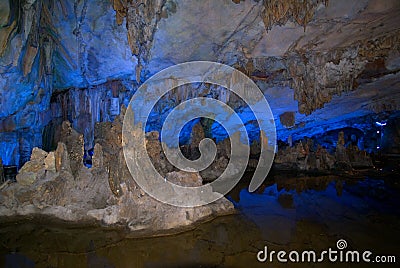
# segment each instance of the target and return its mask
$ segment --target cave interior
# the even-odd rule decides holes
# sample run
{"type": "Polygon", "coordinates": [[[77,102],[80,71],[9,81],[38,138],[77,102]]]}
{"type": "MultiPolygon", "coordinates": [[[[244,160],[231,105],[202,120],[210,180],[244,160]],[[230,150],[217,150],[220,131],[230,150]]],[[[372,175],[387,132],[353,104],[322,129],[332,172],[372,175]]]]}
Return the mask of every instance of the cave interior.
{"type": "MultiPolygon", "coordinates": [[[[276,137],[274,151],[275,155],[269,177],[280,187],[301,191],[326,185],[326,176],[355,179],[373,177],[390,181],[390,188],[399,189],[397,180],[400,168],[400,3],[396,0],[329,1],[325,0],[286,1],[270,0],[224,0],[220,1],[150,0],[131,1],[123,0],[59,0],[5,0],[0,2],[0,211],[1,218],[39,214],[49,215],[62,220],[79,222],[94,219],[107,225],[122,224],[134,232],[155,233],[192,224],[212,215],[228,213],[241,195],[243,202],[256,202],[244,194],[238,194],[212,206],[210,211],[200,208],[185,209],[160,206],[136,185],[127,169],[121,147],[124,115],[132,98],[144,82],[164,69],[182,63],[196,61],[218,62],[230,66],[248,76],[260,90],[268,102],[273,118],[276,137]],[[299,178],[310,176],[310,184],[299,178]],[[322,177],[323,182],[317,183],[315,177],[322,177]],[[136,209],[126,209],[131,203],[136,209]],[[186,220],[179,219],[186,212],[186,220]]],[[[260,154],[261,134],[256,114],[241,97],[222,86],[204,82],[196,82],[172,88],[156,102],[145,125],[147,151],[156,170],[166,178],[178,183],[200,185],[215,180],[228,165],[231,149],[228,132],[223,124],[211,118],[199,117],[186,122],[179,133],[179,147],[184,156],[190,160],[199,159],[199,142],[205,138],[213,139],[218,150],[215,159],[207,169],[191,174],[183,173],[166,160],[161,144],[161,134],[165,119],[180,103],[197,97],[212,98],[230,106],[241,120],[249,139],[250,157],[245,174],[255,171],[260,154]]],[[[340,194],[344,184],[336,180],[335,188],[340,194]]],[[[165,137],[172,136],[175,132],[166,128],[165,137]]],[[[230,126],[235,123],[223,122],[230,126]]]]}

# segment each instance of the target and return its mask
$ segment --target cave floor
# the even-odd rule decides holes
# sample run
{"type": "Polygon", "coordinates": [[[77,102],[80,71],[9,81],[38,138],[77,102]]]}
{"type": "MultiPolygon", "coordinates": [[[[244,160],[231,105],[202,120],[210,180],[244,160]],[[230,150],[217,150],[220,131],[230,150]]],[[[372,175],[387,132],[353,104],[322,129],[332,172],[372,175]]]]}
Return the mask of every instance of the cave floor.
{"type": "MultiPolygon", "coordinates": [[[[248,184],[245,177],[231,192],[228,197],[236,206],[238,214],[220,217],[197,226],[192,230],[173,235],[147,238],[131,238],[126,230],[96,226],[57,223],[45,218],[31,218],[0,222],[0,263],[6,264],[24,263],[27,267],[35,262],[35,267],[246,267],[287,267],[288,263],[279,263],[276,259],[271,263],[261,263],[257,261],[257,253],[266,246],[271,250],[299,251],[310,250],[320,252],[329,248],[336,249],[336,242],[343,238],[347,243],[347,249],[360,251],[369,250],[375,255],[395,256],[399,263],[400,221],[400,190],[395,177],[355,179],[329,176],[325,177],[292,177],[285,175],[267,180],[265,185],[255,193],[249,193],[246,188],[248,184]]],[[[365,267],[366,263],[339,263],[323,262],[295,264],[300,267],[365,267]]],[[[399,267],[394,264],[385,264],[385,267],[399,267]]],[[[370,263],[371,267],[382,267],[374,263],[370,263]]]]}

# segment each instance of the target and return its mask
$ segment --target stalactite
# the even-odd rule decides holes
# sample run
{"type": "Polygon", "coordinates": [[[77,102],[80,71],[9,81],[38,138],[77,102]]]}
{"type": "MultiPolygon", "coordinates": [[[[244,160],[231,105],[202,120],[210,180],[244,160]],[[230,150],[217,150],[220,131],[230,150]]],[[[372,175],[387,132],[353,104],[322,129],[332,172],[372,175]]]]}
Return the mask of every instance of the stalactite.
{"type": "Polygon", "coordinates": [[[298,24],[304,27],[310,22],[319,4],[323,3],[326,7],[329,1],[325,0],[307,0],[303,1],[291,0],[287,1],[275,0],[264,0],[263,3],[264,7],[263,18],[264,24],[267,30],[270,30],[272,26],[277,24],[282,25],[291,19],[298,24]]]}
{"type": "Polygon", "coordinates": [[[141,80],[141,73],[142,67],[139,63],[135,68],[135,72],[136,80],[139,84],[141,80]]]}
{"type": "Polygon", "coordinates": [[[7,5],[8,10],[1,11],[3,16],[7,16],[7,21],[4,25],[0,25],[0,58],[4,53],[14,32],[18,30],[20,21],[19,16],[20,12],[20,8],[19,1],[15,1],[18,3],[12,4],[10,0],[9,2],[8,0],[8,7],[7,5]]]}
{"type": "Polygon", "coordinates": [[[34,46],[30,45],[28,45],[26,52],[24,56],[23,63],[23,75],[26,76],[31,72],[33,63],[38,53],[38,48],[34,46]]]}
{"type": "Polygon", "coordinates": [[[53,121],[47,126],[46,133],[47,139],[54,139],[54,141],[46,141],[45,144],[58,144],[57,134],[57,126],[53,126],[54,124],[59,125],[64,121],[70,121],[75,130],[84,135],[84,140],[85,150],[93,149],[94,145],[94,131],[96,122],[106,122],[111,121],[120,114],[121,106],[127,96],[130,100],[130,91],[126,90],[121,90],[124,88],[119,80],[107,82],[103,84],[86,88],[72,88],[64,92],[56,93],[52,98],[51,108],[53,121]],[[114,111],[111,104],[114,100],[114,111]]]}
{"type": "Polygon", "coordinates": [[[114,0],[113,3],[113,7],[116,12],[116,20],[118,25],[121,25],[123,21],[124,18],[126,17],[127,1],[121,0],[114,0]]]}
{"type": "Polygon", "coordinates": [[[31,33],[32,27],[32,23],[34,18],[35,12],[32,3],[28,2],[24,4],[22,8],[23,8],[22,27],[22,40],[25,42],[28,38],[30,31],[31,33]]]}
{"type": "Polygon", "coordinates": [[[138,56],[138,64],[136,68],[136,80],[140,82],[141,71],[143,66],[148,59],[153,40],[153,37],[162,13],[163,8],[167,0],[156,0],[158,1],[148,0],[131,1],[125,0],[113,0],[113,7],[116,12],[116,22],[120,25],[125,17],[127,22],[126,24],[128,32],[128,40],[132,53],[138,56]]]}
{"type": "Polygon", "coordinates": [[[51,25],[51,17],[50,13],[47,9],[46,3],[41,0],[36,1],[30,1],[22,4],[22,23],[23,27],[22,32],[22,39],[26,41],[27,47],[26,51],[23,57],[22,68],[24,76],[26,76],[31,73],[33,65],[37,55],[41,57],[39,60],[39,72],[36,80],[38,85],[42,80],[44,72],[45,74],[46,64],[51,64],[51,60],[44,59],[45,55],[50,56],[51,52],[48,50],[53,48],[48,46],[49,40],[48,35],[45,30],[50,30],[55,31],[51,25]]]}
{"type": "MultiPolygon", "coordinates": [[[[321,108],[332,99],[334,95],[353,90],[357,87],[358,81],[366,71],[368,62],[373,62],[377,59],[385,59],[391,51],[400,50],[399,39],[399,32],[397,31],[380,37],[367,42],[357,42],[345,48],[340,48],[324,53],[297,51],[288,52],[285,56],[288,75],[291,79],[291,85],[295,90],[295,98],[299,103],[299,110],[301,113],[310,114],[317,109],[321,108]]],[[[376,74],[384,76],[385,72],[376,74]]]]}
{"type": "Polygon", "coordinates": [[[0,55],[1,57],[4,53],[6,49],[13,31],[14,31],[16,27],[16,23],[15,20],[12,24],[6,27],[4,27],[0,28],[0,55]]]}
{"type": "Polygon", "coordinates": [[[86,62],[85,58],[87,52],[86,49],[86,45],[83,39],[81,28],[83,24],[83,22],[86,16],[87,8],[88,1],[86,0],[83,1],[82,8],[79,15],[78,5],[79,5],[81,1],[77,0],[75,0],[74,5],[75,23],[75,28],[72,33],[76,36],[76,40],[79,47],[78,50],[78,66],[80,67],[81,73],[84,79],[86,79],[87,62],[86,62]]]}

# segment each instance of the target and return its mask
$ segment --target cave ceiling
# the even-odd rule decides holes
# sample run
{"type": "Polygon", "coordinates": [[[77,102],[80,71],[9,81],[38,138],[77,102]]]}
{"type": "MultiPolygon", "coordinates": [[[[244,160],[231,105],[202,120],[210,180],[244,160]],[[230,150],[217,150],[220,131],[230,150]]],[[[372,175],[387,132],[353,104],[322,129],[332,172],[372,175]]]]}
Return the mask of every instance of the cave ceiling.
{"type": "Polygon", "coordinates": [[[43,127],[49,122],[50,98],[57,92],[72,88],[92,88],[113,80],[133,81],[138,85],[163,68],[188,61],[203,60],[225,63],[242,71],[254,80],[267,97],[275,117],[279,138],[285,140],[290,136],[309,136],[333,129],[356,124],[362,128],[386,114],[394,113],[400,110],[399,72],[400,68],[400,2],[395,0],[326,1],[228,0],[215,1],[157,0],[126,1],[122,0],[80,1],[25,0],[21,1],[1,0],[0,5],[0,104],[1,139],[6,142],[13,139],[12,133],[33,126],[32,132],[38,134],[32,143],[40,143],[43,127]],[[284,123],[285,113],[291,113],[294,119],[284,123]]]}

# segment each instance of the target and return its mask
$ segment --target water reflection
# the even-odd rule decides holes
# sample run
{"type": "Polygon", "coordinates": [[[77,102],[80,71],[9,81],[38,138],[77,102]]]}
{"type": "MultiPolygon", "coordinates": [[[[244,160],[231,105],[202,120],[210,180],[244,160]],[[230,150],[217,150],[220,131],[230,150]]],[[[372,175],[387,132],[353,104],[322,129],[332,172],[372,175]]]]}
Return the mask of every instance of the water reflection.
{"type": "MultiPolygon", "coordinates": [[[[270,179],[256,194],[247,192],[248,181],[244,180],[228,195],[238,210],[238,214],[219,218],[201,225],[190,231],[170,236],[147,238],[129,238],[129,233],[124,230],[90,226],[68,225],[52,222],[45,218],[26,219],[0,223],[1,253],[0,263],[15,267],[25,267],[8,264],[25,263],[27,268],[34,261],[37,267],[221,267],[266,266],[257,262],[256,253],[266,245],[275,250],[314,249],[318,250],[333,247],[338,239],[345,239],[351,248],[362,250],[367,249],[373,250],[376,254],[398,254],[398,243],[400,236],[400,217],[398,188],[390,187],[385,181],[367,178],[362,180],[347,179],[335,177],[281,178],[270,179]]],[[[283,264],[274,263],[274,267],[287,267],[283,264]]]]}

